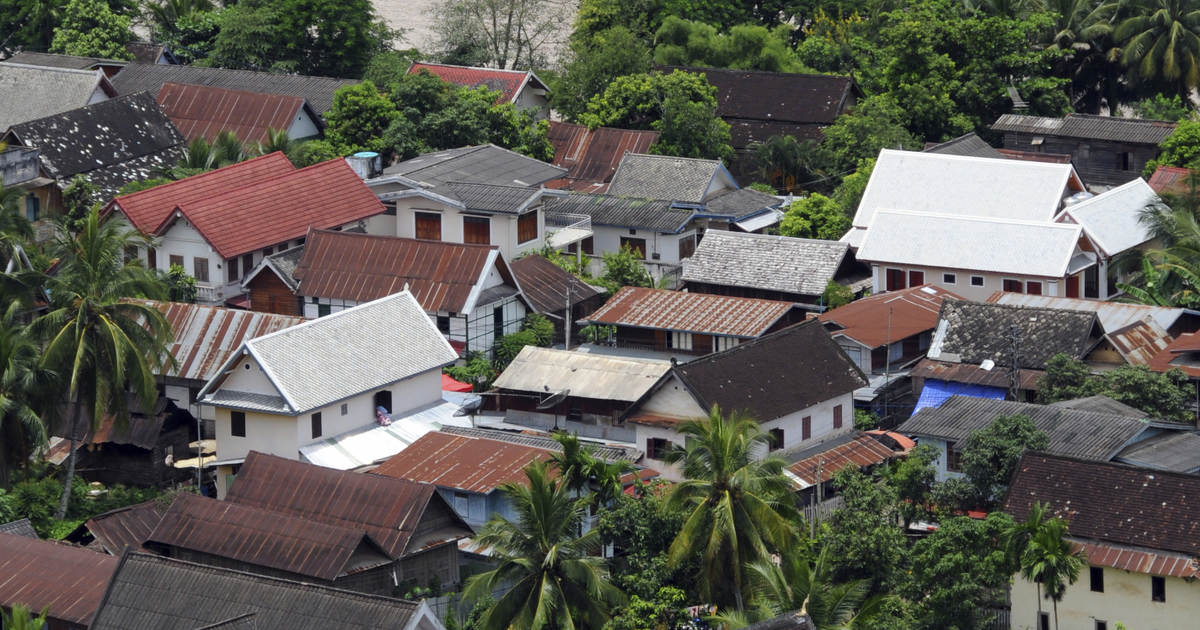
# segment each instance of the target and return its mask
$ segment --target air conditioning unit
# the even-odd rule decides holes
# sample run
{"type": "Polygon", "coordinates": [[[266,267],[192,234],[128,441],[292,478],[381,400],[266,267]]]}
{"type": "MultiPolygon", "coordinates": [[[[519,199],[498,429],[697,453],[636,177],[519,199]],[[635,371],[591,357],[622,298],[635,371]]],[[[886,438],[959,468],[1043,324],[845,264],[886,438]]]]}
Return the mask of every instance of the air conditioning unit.
{"type": "Polygon", "coordinates": [[[653,260],[659,260],[661,259],[661,255],[658,253],[654,253],[651,255],[653,260]]]}

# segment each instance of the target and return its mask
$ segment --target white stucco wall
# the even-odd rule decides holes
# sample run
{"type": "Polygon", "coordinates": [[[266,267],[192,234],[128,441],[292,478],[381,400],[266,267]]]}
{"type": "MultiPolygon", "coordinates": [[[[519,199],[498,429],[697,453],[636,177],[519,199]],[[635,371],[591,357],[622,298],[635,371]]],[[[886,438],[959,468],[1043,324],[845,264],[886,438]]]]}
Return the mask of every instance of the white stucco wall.
{"type": "MultiPolygon", "coordinates": [[[[373,234],[384,234],[412,238],[416,237],[416,212],[441,214],[441,241],[459,243],[464,243],[464,216],[483,216],[465,214],[453,207],[423,198],[410,198],[395,201],[396,217],[380,217],[385,220],[368,222],[367,231],[373,234]],[[392,223],[386,219],[394,220],[394,228],[392,223]]],[[[509,261],[522,252],[542,247],[545,230],[545,222],[542,210],[538,206],[538,237],[526,243],[518,243],[518,216],[499,214],[490,216],[490,244],[498,246],[509,261]]],[[[377,186],[374,191],[378,193],[389,192],[377,186]]]]}
{"type": "Polygon", "coordinates": [[[766,421],[759,420],[763,430],[782,429],[784,433],[783,449],[789,449],[818,442],[851,432],[853,428],[853,391],[774,420],[766,421]],[[842,411],[842,427],[834,429],[834,408],[840,404],[842,411]],[[810,434],[809,439],[803,439],[802,422],[804,417],[811,417],[810,434]]]}
{"type": "MultiPolygon", "coordinates": [[[[1085,567],[1081,572],[1079,581],[1069,586],[1063,599],[1058,605],[1059,628],[1066,630],[1095,630],[1097,621],[1105,621],[1109,630],[1115,630],[1118,621],[1135,630],[1176,630],[1196,627],[1200,618],[1200,582],[1165,576],[1165,602],[1153,602],[1151,596],[1151,575],[1104,567],[1104,593],[1090,591],[1089,569],[1085,567]]],[[[1015,575],[1012,587],[1011,623],[1014,630],[1036,630],[1039,600],[1043,611],[1050,613],[1051,628],[1054,627],[1052,602],[1038,597],[1035,585],[1015,575]]]]}
{"type": "Polygon", "coordinates": [[[534,114],[537,119],[544,119],[548,118],[550,110],[550,104],[544,93],[546,91],[534,87],[531,83],[527,83],[521,91],[516,95],[515,104],[518,110],[525,109],[533,109],[537,110],[534,114]]]}
{"type": "Polygon", "coordinates": [[[676,265],[680,263],[679,252],[679,240],[696,235],[696,229],[690,229],[678,234],[667,234],[641,229],[636,230],[631,234],[630,229],[593,225],[593,254],[597,262],[603,253],[619,252],[621,245],[621,238],[643,239],[646,243],[646,261],[649,265],[654,263],[676,265]],[[655,252],[661,257],[657,260],[652,259],[655,252]]]}
{"type": "Polygon", "coordinates": [[[316,137],[320,135],[320,130],[316,123],[308,114],[302,106],[291,124],[288,130],[289,137],[294,140],[316,137]]]}
{"type": "MultiPolygon", "coordinates": [[[[1023,292],[1027,282],[1042,282],[1042,295],[1053,296],[1065,296],[1066,287],[1064,279],[987,273],[975,271],[934,267],[924,267],[884,264],[872,264],[873,276],[872,294],[886,291],[886,269],[900,269],[906,272],[906,286],[909,271],[924,271],[924,284],[937,286],[973,301],[984,301],[995,292],[1003,290],[1003,280],[1018,280],[1022,282],[1023,292]],[[972,276],[983,278],[983,286],[973,286],[972,276]],[[943,274],[955,274],[954,283],[944,281],[943,274]]],[[[1081,296],[1083,289],[1083,281],[1081,277],[1080,282],[1081,296]]]]}

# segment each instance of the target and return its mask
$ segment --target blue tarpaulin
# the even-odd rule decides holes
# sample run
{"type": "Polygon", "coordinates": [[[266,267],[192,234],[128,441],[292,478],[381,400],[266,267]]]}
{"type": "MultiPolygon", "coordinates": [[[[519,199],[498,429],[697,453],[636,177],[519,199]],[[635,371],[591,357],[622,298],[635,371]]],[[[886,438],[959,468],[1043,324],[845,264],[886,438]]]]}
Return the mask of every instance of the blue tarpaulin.
{"type": "Polygon", "coordinates": [[[955,395],[1003,400],[1007,394],[1005,388],[927,379],[924,384],[920,397],[913,411],[913,416],[922,409],[928,407],[938,407],[950,397],[955,395]]]}

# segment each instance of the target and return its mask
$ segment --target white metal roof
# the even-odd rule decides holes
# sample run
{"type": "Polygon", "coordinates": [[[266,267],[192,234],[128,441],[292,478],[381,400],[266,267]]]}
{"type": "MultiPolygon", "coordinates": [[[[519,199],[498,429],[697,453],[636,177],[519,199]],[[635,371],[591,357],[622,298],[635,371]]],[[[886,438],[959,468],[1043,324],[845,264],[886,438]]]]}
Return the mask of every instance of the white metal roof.
{"type": "Polygon", "coordinates": [[[390,425],[385,427],[372,423],[333,437],[300,447],[301,458],[316,465],[341,470],[352,470],[388,459],[403,450],[428,432],[439,430],[443,425],[470,426],[470,418],[454,418],[453,414],[461,407],[457,403],[441,400],[412,411],[403,416],[394,416],[390,425]]]}
{"type": "Polygon", "coordinates": [[[1077,225],[1008,221],[881,209],[877,211],[858,252],[858,259],[863,262],[900,264],[1057,278],[1065,275],[1081,235],[1081,228],[1077,225]]]}
{"type": "Polygon", "coordinates": [[[1150,233],[1139,221],[1142,209],[1159,201],[1157,194],[1143,179],[1137,178],[1128,183],[1066,208],[1058,218],[1060,222],[1069,221],[1083,226],[1085,233],[1109,258],[1150,240],[1150,233]]]}
{"type": "Polygon", "coordinates": [[[670,363],[663,361],[639,360],[576,352],[526,346],[494,383],[496,389],[535,392],[557,392],[568,389],[573,397],[632,402],[641,398],[670,368],[670,363]]]}
{"type": "Polygon", "coordinates": [[[1054,218],[1074,171],[1071,165],[892,150],[881,150],[853,222],[856,227],[867,227],[878,209],[888,208],[918,212],[1048,223],[1054,218]]]}

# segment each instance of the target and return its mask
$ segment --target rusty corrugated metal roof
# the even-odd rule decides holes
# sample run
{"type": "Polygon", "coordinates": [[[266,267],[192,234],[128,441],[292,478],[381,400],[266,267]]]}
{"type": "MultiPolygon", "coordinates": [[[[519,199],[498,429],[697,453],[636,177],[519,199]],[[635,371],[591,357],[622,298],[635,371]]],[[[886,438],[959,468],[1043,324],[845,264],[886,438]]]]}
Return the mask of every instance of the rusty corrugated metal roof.
{"type": "Polygon", "coordinates": [[[179,364],[178,369],[168,375],[191,380],[207,382],[215,376],[232,353],[237,351],[243,342],[306,322],[305,318],[193,304],[141,300],[146,304],[154,307],[164,314],[171,326],[175,337],[169,348],[179,364]]]}
{"type": "Polygon", "coordinates": [[[766,300],[633,287],[625,287],[615,295],[601,308],[586,319],[589,324],[619,325],[664,330],[756,338],[796,306],[792,303],[766,300]]]}
{"type": "Polygon", "coordinates": [[[143,545],[163,517],[154,500],[144,503],[117,509],[91,518],[85,524],[86,528],[108,553],[119,557],[127,546],[137,550],[143,549],[143,545]]]}
{"type": "Polygon", "coordinates": [[[869,348],[876,348],[936,328],[942,301],[947,297],[962,300],[960,296],[939,287],[924,285],[903,290],[878,294],[863,298],[819,315],[818,319],[827,324],[832,323],[840,328],[829,330],[834,337],[844,336],[854,340],[869,348]]]}
{"type": "MultiPolygon", "coordinates": [[[[172,83],[164,83],[157,95],[158,104],[188,141],[201,137],[211,143],[221,131],[233,131],[241,142],[266,142],[268,129],[287,131],[307,103],[301,97],[233,90],[218,87],[172,83]]],[[[310,117],[317,125],[321,125],[320,118],[310,109],[310,117]]]]}
{"type": "Polygon", "coordinates": [[[1113,331],[1135,324],[1148,316],[1152,317],[1161,328],[1170,329],[1180,317],[1189,312],[1182,308],[1103,301],[1091,299],[1071,298],[998,291],[987,298],[988,303],[1045,308],[1088,311],[1095,311],[1105,331],[1113,331]]]}
{"type": "Polygon", "coordinates": [[[35,611],[50,607],[49,617],[86,627],[90,624],[104,594],[106,587],[118,564],[118,558],[64,543],[36,540],[13,534],[0,534],[0,606],[7,608],[18,603],[23,604],[35,611]]]}
{"type": "Polygon", "coordinates": [[[365,540],[370,547],[376,547],[377,558],[372,563],[368,557],[357,558],[355,569],[391,563],[389,559],[362,529],[339,526],[301,518],[274,511],[202,497],[187,493],[180,493],[148,539],[147,544],[168,546],[200,552],[251,564],[326,580],[334,580],[344,573],[352,556],[365,540]]]}
{"type": "Polygon", "coordinates": [[[1130,365],[1147,365],[1153,357],[1170,345],[1172,339],[1168,332],[1158,325],[1153,318],[1148,316],[1141,321],[1121,329],[1105,334],[1107,338],[1130,365]]]}
{"type": "MultiPolygon", "coordinates": [[[[952,382],[1008,388],[1010,385],[1008,369],[998,364],[990,370],[984,370],[978,364],[952,363],[927,359],[923,359],[909,372],[912,378],[924,378],[952,382]]],[[[1020,369],[1020,389],[1037,390],[1037,380],[1047,372],[1042,370],[1030,369],[1020,369]]]]}
{"type": "Polygon", "coordinates": [[[510,266],[516,276],[523,292],[538,313],[552,313],[566,308],[568,288],[574,285],[571,291],[571,305],[573,306],[590,298],[602,294],[600,290],[581,281],[573,282],[575,276],[540,255],[533,254],[516,260],[510,266]]]}
{"type": "Polygon", "coordinates": [[[1182,194],[1186,192],[1188,187],[1186,182],[1186,178],[1190,171],[1186,168],[1165,166],[1160,165],[1148,181],[1149,186],[1157,193],[1161,194],[1166,193],[1182,194]]]}
{"type": "Polygon", "coordinates": [[[528,392],[560,391],[570,389],[572,397],[629,402],[637,401],[671,369],[668,361],[629,358],[530,346],[525,346],[495,381],[494,387],[501,390],[528,392]]]}
{"type": "Polygon", "coordinates": [[[521,469],[535,459],[545,460],[550,456],[547,450],[493,440],[431,431],[371,472],[380,475],[460,490],[485,494],[508,482],[519,482],[526,479],[521,469]]]}
{"type": "Polygon", "coordinates": [[[1200,576],[1200,565],[1195,558],[1164,552],[1146,551],[1094,542],[1081,542],[1089,564],[1095,566],[1102,566],[1154,575],[1178,577],[1190,579],[1200,576]]]}
{"type": "MultiPolygon", "coordinates": [[[[394,559],[422,548],[423,537],[416,535],[417,525],[433,501],[445,502],[434,486],[380,476],[340,471],[252,451],[246,458],[225,501],[279,512],[336,526],[359,529],[367,533],[394,559]],[[414,549],[409,549],[410,540],[414,540],[414,549]]],[[[443,530],[462,530],[464,536],[474,535],[470,528],[447,506],[453,524],[443,530]]],[[[450,532],[438,539],[452,538],[458,534],[450,532]]]]}
{"type": "Polygon", "coordinates": [[[869,435],[858,433],[848,441],[839,443],[825,450],[810,455],[788,466],[787,470],[798,478],[808,487],[830,480],[839,471],[849,465],[863,467],[882,463],[897,454],[869,435]]]}
{"type": "Polygon", "coordinates": [[[403,291],[406,285],[424,311],[469,312],[474,291],[483,279],[488,262],[494,257],[505,282],[515,287],[515,283],[496,246],[463,244],[313,229],[307,236],[304,254],[292,275],[299,281],[298,295],[367,302],[403,291]]]}
{"type": "Polygon", "coordinates": [[[1174,368],[1179,369],[1194,379],[1200,379],[1200,361],[1194,355],[1200,351],[1200,334],[1182,334],[1165,348],[1149,359],[1148,365],[1151,370],[1157,372],[1165,372],[1174,368]]]}
{"type": "Polygon", "coordinates": [[[630,130],[601,127],[591,131],[585,126],[551,120],[548,138],[555,148],[554,165],[569,169],[569,173],[561,179],[551,181],[545,186],[585,192],[602,193],[606,188],[625,153],[645,153],[656,142],[659,135],[657,131],[630,130]]]}

